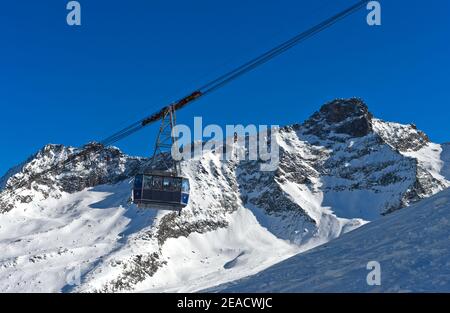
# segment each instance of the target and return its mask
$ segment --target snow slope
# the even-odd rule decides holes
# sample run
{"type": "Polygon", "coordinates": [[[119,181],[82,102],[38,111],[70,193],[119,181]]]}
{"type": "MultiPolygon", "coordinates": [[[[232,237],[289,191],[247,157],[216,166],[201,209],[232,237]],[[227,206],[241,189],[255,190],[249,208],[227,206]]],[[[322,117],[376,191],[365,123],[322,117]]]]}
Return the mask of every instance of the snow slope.
{"type": "MultiPolygon", "coordinates": [[[[37,205],[25,205],[0,216],[0,248],[3,252],[0,264],[0,291],[5,292],[47,292],[74,291],[75,286],[70,286],[75,272],[80,271],[83,285],[78,291],[100,290],[114,275],[114,270],[121,272],[120,261],[136,254],[145,256],[146,251],[150,254],[158,249],[158,243],[148,238],[140,238],[137,234],[146,232],[168,212],[160,211],[143,211],[127,205],[129,194],[128,181],[116,185],[91,188],[75,194],[64,194],[60,200],[51,199],[41,202],[37,205]],[[91,270],[113,258],[116,265],[106,269],[101,267],[100,273],[95,273],[95,281],[89,274],[91,270]]],[[[225,282],[256,272],[299,251],[297,247],[277,238],[259,225],[253,215],[247,210],[241,208],[229,216],[229,227],[218,231],[201,234],[195,233],[185,238],[168,240],[163,247],[161,254],[167,265],[149,280],[135,288],[136,291],[148,289],[155,291],[190,291],[225,282]],[[266,251],[274,251],[273,255],[268,255],[266,251]]]]}
{"type": "Polygon", "coordinates": [[[228,284],[211,289],[208,291],[223,292],[450,292],[450,188],[434,196],[402,210],[393,213],[358,229],[326,244],[288,259],[253,276],[228,284]],[[381,286],[370,286],[365,282],[369,271],[365,267],[369,261],[378,261],[381,266],[381,286]]]}

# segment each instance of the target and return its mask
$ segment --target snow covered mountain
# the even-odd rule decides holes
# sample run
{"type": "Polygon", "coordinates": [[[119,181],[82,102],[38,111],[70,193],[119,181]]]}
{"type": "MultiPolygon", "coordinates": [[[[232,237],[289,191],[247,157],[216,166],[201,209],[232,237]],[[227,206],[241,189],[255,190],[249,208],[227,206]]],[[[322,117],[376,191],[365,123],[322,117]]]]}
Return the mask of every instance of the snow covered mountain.
{"type": "MultiPolygon", "coordinates": [[[[48,145],[21,165],[12,169],[0,182],[0,248],[3,252],[0,261],[0,291],[196,291],[254,274],[297,253],[327,242],[347,232],[434,194],[450,186],[450,146],[431,143],[426,135],[414,126],[385,122],[374,118],[360,99],[340,99],[328,103],[302,124],[283,127],[277,134],[277,142],[280,147],[280,164],[275,172],[260,172],[258,162],[240,159],[236,153],[231,161],[223,161],[212,151],[208,151],[199,159],[185,161],[182,165],[183,174],[191,181],[191,201],[179,217],[175,212],[140,210],[130,203],[130,184],[134,175],[147,167],[147,159],[127,156],[115,147],[108,147],[78,160],[67,167],[57,169],[29,182],[28,178],[34,176],[74,153],[78,149],[56,145],[48,145]],[[74,285],[69,278],[75,273],[81,274],[81,281],[74,285]]],[[[236,144],[233,149],[245,149],[236,144]]]]}
{"type": "Polygon", "coordinates": [[[333,241],[279,263],[253,276],[221,286],[213,288],[208,291],[223,292],[450,292],[450,252],[448,245],[450,238],[450,188],[432,197],[366,225],[333,241]],[[369,286],[366,281],[369,271],[365,266],[372,261],[380,263],[380,285],[369,286]]]}

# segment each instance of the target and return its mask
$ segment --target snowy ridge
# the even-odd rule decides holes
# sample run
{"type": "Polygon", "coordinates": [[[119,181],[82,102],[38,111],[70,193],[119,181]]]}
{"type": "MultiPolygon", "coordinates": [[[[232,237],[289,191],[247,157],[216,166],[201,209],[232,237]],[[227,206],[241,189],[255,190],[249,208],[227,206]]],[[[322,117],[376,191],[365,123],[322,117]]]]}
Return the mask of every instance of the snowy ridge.
{"type": "Polygon", "coordinates": [[[373,126],[376,133],[382,137],[384,141],[394,148],[402,152],[409,152],[418,151],[429,143],[429,139],[427,135],[418,129],[414,124],[404,125],[396,123],[390,122],[385,122],[378,119],[373,119],[373,126]],[[409,140],[404,140],[407,138],[409,140]]]}
{"type": "MultiPolygon", "coordinates": [[[[129,202],[132,177],[149,166],[146,159],[127,156],[115,147],[109,147],[76,162],[67,168],[61,168],[18,190],[13,188],[15,182],[26,181],[31,174],[40,172],[78,150],[58,145],[48,145],[9,176],[4,189],[0,193],[0,246],[9,251],[0,260],[0,291],[122,292],[127,291],[196,291],[234,280],[260,271],[297,253],[323,244],[367,223],[435,194],[449,186],[449,145],[432,144],[425,135],[412,126],[385,122],[373,118],[365,104],[359,99],[339,99],[326,104],[303,124],[283,127],[275,138],[280,148],[280,164],[274,172],[260,172],[259,162],[240,159],[237,152],[230,161],[221,160],[213,151],[207,151],[201,158],[182,162],[182,172],[191,180],[191,201],[180,216],[172,212],[139,210],[129,202]],[[81,273],[81,284],[73,287],[65,279],[75,269],[81,273]]],[[[232,147],[237,151],[245,148],[236,144],[232,147]]]]}
{"type": "Polygon", "coordinates": [[[0,190],[3,190],[6,186],[9,179],[17,174],[21,172],[23,167],[28,161],[26,161],[8,170],[6,174],[4,176],[0,177],[0,190]]]}
{"type": "MultiPolygon", "coordinates": [[[[61,145],[57,145],[49,144],[43,148],[20,167],[21,171],[8,173],[3,179],[6,183],[0,194],[0,213],[11,210],[20,203],[30,203],[34,201],[40,201],[49,198],[59,199],[64,192],[72,193],[84,190],[85,188],[97,186],[103,184],[117,183],[133,175],[145,164],[145,159],[125,156],[119,149],[112,147],[108,147],[100,150],[100,152],[92,153],[77,162],[72,163],[63,168],[58,167],[54,171],[37,177],[39,179],[29,180],[34,175],[39,174],[65,160],[71,155],[78,152],[78,149],[61,145]],[[21,182],[25,182],[25,187],[19,188],[13,187],[21,182]]],[[[87,149],[98,144],[94,143],[90,143],[81,149],[87,149]]]]}

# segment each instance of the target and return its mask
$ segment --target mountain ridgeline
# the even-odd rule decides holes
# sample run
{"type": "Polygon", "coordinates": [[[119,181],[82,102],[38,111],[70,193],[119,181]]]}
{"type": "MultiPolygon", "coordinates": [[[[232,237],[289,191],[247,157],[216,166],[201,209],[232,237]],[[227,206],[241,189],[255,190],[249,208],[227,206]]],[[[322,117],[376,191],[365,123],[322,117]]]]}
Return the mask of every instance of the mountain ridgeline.
{"type": "MultiPolygon", "coordinates": [[[[148,169],[148,159],[128,156],[115,147],[106,147],[62,168],[40,175],[38,179],[30,179],[80,150],[60,145],[48,145],[22,164],[10,170],[0,181],[0,238],[5,238],[18,254],[10,253],[0,261],[0,280],[8,276],[11,282],[0,286],[1,291],[15,291],[14,278],[21,281],[22,289],[52,291],[197,291],[255,273],[296,253],[320,245],[360,226],[433,195],[450,186],[450,145],[431,143],[427,135],[414,126],[387,122],[374,118],[362,99],[336,99],[324,105],[304,123],[282,127],[276,137],[280,150],[280,160],[277,170],[270,172],[260,172],[259,162],[240,159],[237,152],[231,160],[223,160],[213,151],[207,151],[199,158],[182,162],[182,172],[191,182],[191,200],[181,215],[171,212],[140,210],[130,203],[131,182],[134,174],[148,169]],[[70,271],[74,258],[81,263],[82,280],[79,285],[71,287],[58,273],[70,271]],[[30,244],[34,239],[49,235],[62,241],[44,247],[30,244]],[[55,269],[43,277],[29,270],[44,265],[55,269]],[[28,224],[23,231],[6,234],[7,228],[11,227],[28,224]],[[30,273],[16,274],[26,267],[30,273]],[[222,264],[234,264],[232,269],[222,264]],[[14,188],[19,183],[24,187],[14,188]]],[[[236,144],[235,150],[246,148],[236,144]]]]}

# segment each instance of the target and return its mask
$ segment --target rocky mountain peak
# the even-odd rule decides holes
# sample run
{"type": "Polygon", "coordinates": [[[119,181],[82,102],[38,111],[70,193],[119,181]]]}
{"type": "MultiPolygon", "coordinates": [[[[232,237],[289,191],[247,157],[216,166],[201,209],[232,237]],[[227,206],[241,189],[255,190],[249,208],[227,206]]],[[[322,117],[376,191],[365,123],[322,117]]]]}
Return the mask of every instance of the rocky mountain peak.
{"type": "Polygon", "coordinates": [[[366,120],[371,120],[371,115],[366,104],[362,100],[358,98],[352,98],[348,99],[337,99],[325,104],[321,107],[320,112],[325,118],[329,123],[338,123],[350,118],[359,118],[364,117],[368,119],[366,120]]]}
{"type": "Polygon", "coordinates": [[[372,115],[369,111],[367,106],[360,98],[352,98],[348,99],[337,99],[323,105],[320,110],[312,115],[303,125],[306,129],[306,134],[315,135],[320,138],[328,138],[332,134],[342,134],[354,137],[362,137],[372,132],[372,115]]]}

